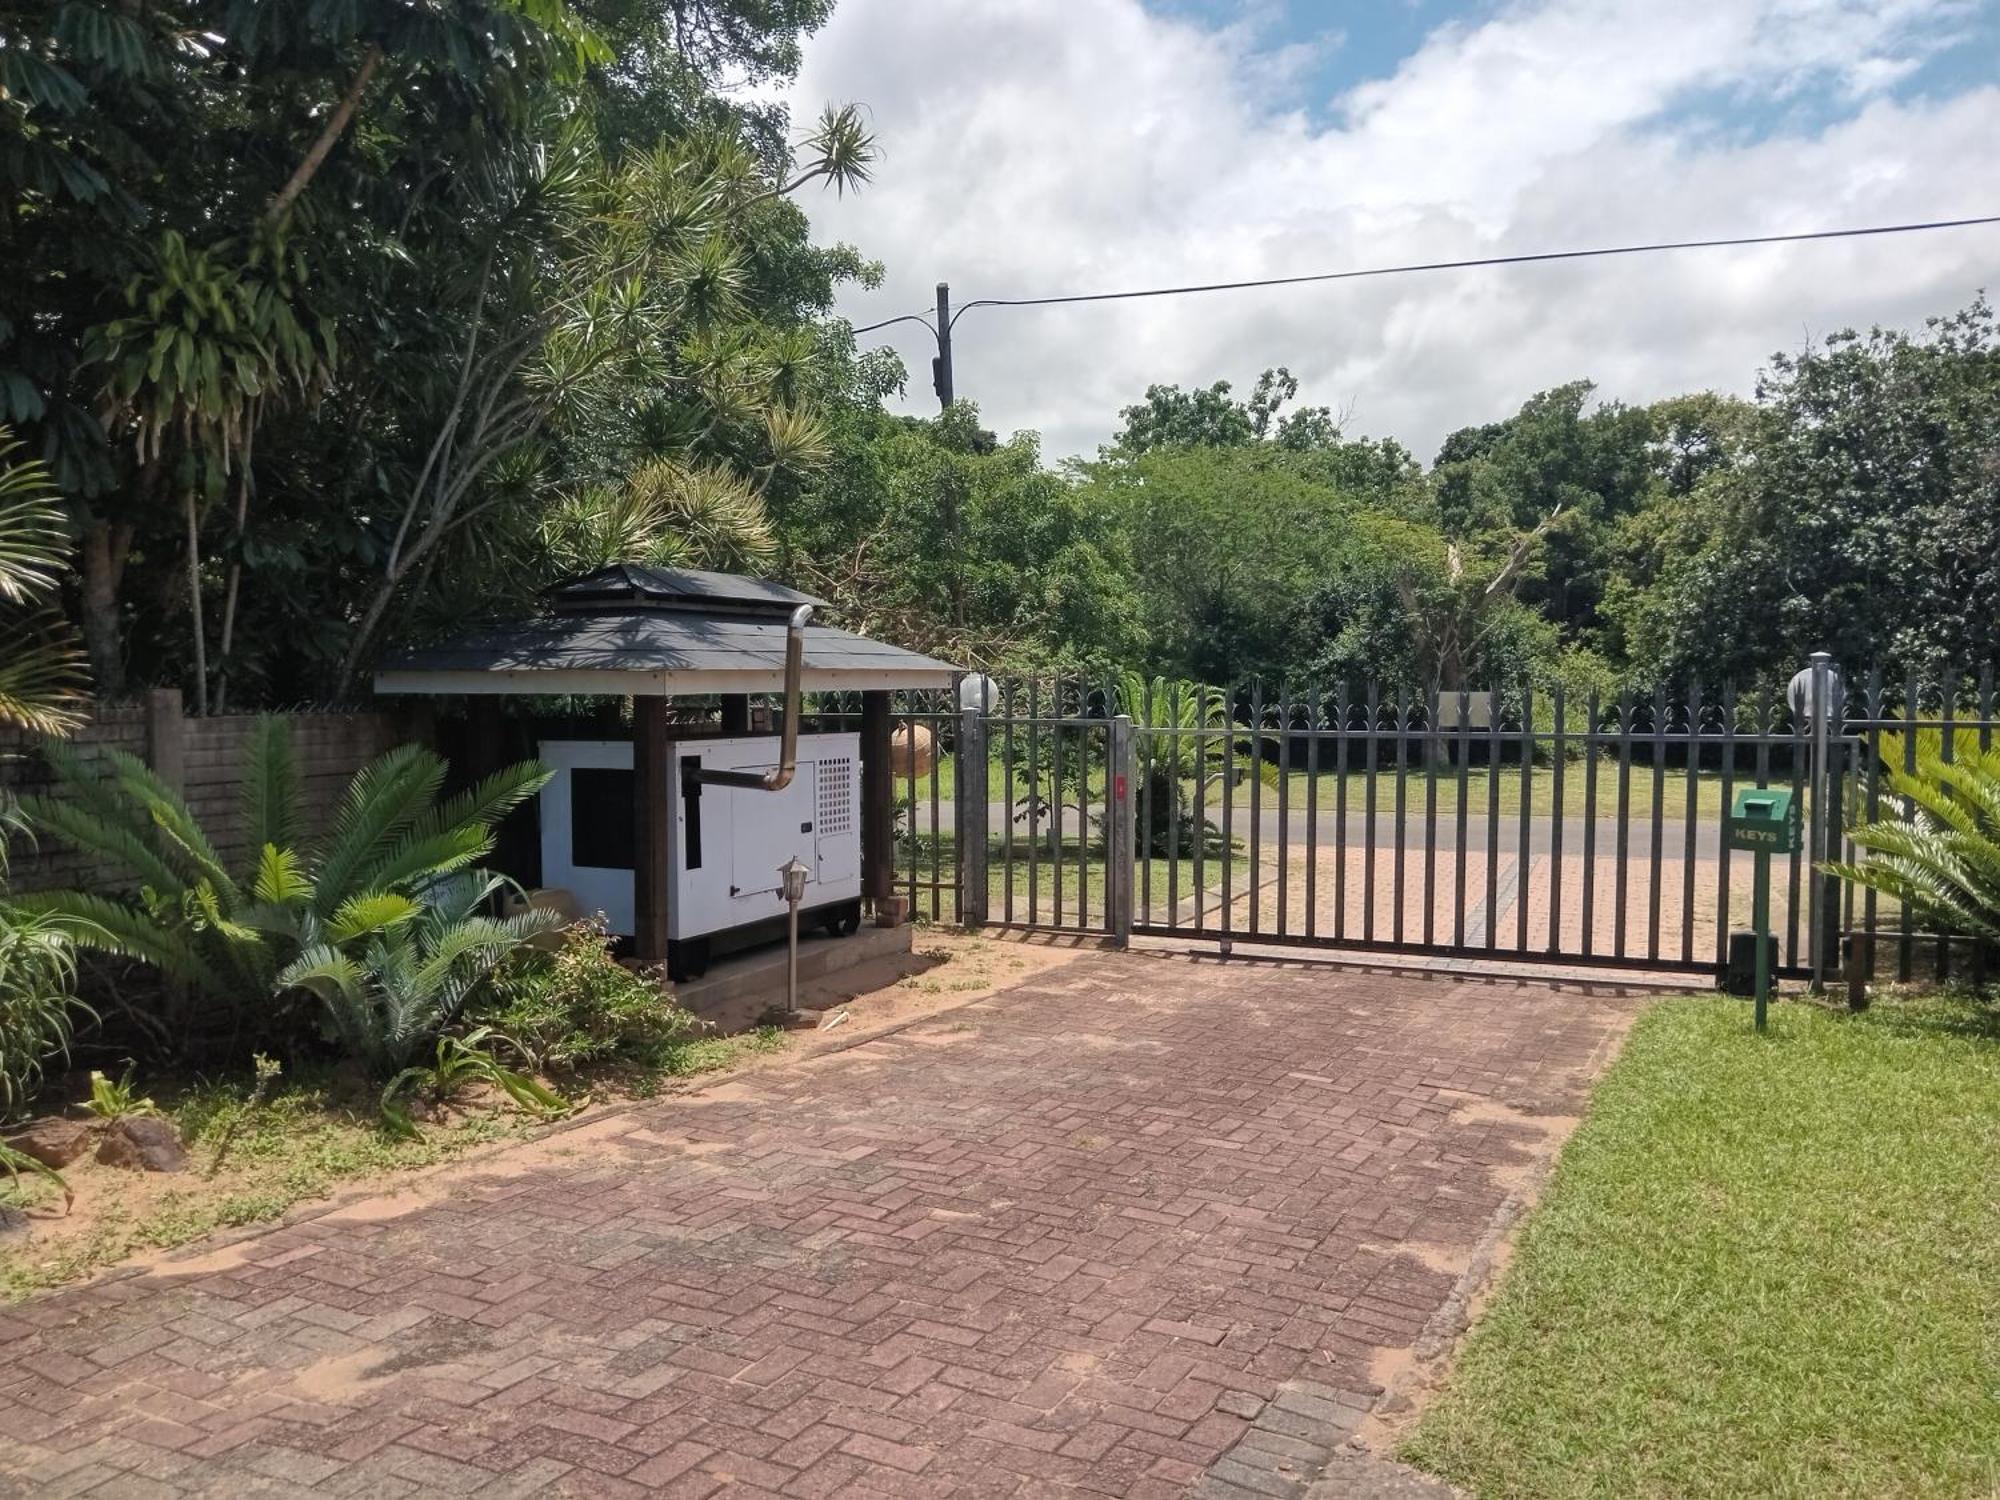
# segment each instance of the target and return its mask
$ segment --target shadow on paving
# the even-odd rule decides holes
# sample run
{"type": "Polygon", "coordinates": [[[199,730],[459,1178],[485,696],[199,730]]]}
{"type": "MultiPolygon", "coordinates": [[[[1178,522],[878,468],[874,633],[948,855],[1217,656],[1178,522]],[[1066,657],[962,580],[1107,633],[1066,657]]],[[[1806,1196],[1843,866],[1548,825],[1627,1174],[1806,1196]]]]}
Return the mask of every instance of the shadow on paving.
{"type": "Polygon", "coordinates": [[[1065,1490],[1122,1497],[1301,1493],[1452,1293],[1494,1217],[1560,1142],[1635,1007],[1610,989],[1107,952],[835,1054],[600,1119],[418,1182],[419,1191],[356,1203],[0,1312],[0,1481],[17,1493],[133,1492],[366,1494],[1011,1495],[1065,1490]]]}

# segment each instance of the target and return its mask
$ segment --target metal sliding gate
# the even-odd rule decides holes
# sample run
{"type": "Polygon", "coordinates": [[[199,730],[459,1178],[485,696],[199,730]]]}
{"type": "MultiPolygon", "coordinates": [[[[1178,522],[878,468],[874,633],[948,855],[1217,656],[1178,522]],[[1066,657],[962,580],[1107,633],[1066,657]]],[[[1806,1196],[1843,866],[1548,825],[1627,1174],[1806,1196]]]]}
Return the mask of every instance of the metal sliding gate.
{"type": "Polygon", "coordinates": [[[1808,810],[1805,849],[1774,862],[1771,907],[1782,976],[1828,980],[1848,967],[1906,977],[1948,971],[1969,949],[1817,871],[1819,859],[1853,857],[1844,832],[1854,819],[1884,815],[1892,756],[1914,763],[1919,735],[1942,734],[1945,756],[1989,748],[1996,723],[1990,673],[1891,692],[1871,673],[1822,726],[1775,694],[1688,691],[1641,698],[1511,689],[1419,695],[1373,685],[1302,694],[1042,680],[1003,682],[989,712],[959,712],[945,695],[902,700],[896,714],[904,732],[930,736],[932,759],[898,766],[897,881],[918,917],[1124,938],[1134,933],[1236,945],[1283,945],[1715,974],[1727,961],[1731,928],[1748,928],[1753,860],[1726,847],[1722,818],[1741,787],[1788,787],[1808,810]]]}

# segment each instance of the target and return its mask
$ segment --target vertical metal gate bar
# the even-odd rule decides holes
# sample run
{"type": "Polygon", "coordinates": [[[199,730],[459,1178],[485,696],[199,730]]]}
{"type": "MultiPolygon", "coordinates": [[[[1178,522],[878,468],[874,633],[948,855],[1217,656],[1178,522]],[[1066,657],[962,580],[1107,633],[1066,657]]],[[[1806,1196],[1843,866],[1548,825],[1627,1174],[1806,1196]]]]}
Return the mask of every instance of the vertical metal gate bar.
{"type": "Polygon", "coordinates": [[[1038,672],[1028,680],[1028,922],[1040,922],[1042,918],[1042,775],[1046,769],[1042,764],[1042,674],[1038,672]]]}
{"type": "Polygon", "coordinates": [[[1587,719],[1584,738],[1584,824],[1582,858],[1581,951],[1586,956],[1593,954],[1595,943],[1594,902],[1595,888],[1597,800],[1599,750],[1598,731],[1601,708],[1599,690],[1593,687],[1588,696],[1586,709],[1587,719]]]}
{"type": "MultiPolygon", "coordinates": [[[[1182,769],[1187,759],[1180,727],[1180,690],[1177,684],[1168,687],[1168,702],[1164,715],[1167,758],[1167,924],[1170,928],[1178,925],[1179,869],[1181,859],[1179,805],[1181,798],[1182,769]]],[[[1200,826],[1197,822],[1194,829],[1195,837],[1199,840],[1200,826]]]]}
{"type": "MultiPolygon", "coordinates": [[[[909,824],[909,864],[906,884],[909,916],[914,920],[920,911],[917,898],[918,872],[921,856],[919,837],[920,801],[917,792],[917,736],[923,721],[913,705],[922,700],[913,692],[905,698],[912,706],[905,721],[908,752],[906,775],[909,824]]],[[[932,752],[933,762],[941,749],[933,736],[932,752]]]]}
{"type": "MultiPolygon", "coordinates": [[[[1881,748],[1880,722],[1883,716],[1883,685],[1881,669],[1879,663],[1871,666],[1866,689],[1865,708],[1867,723],[1865,763],[1861,774],[1865,777],[1859,797],[1866,821],[1875,821],[1879,811],[1881,748]]],[[[1872,886],[1863,889],[1861,925],[1866,935],[1868,978],[1873,979],[1878,927],[1878,906],[1877,893],[1872,886]]],[[[1850,848],[1848,858],[1854,858],[1854,851],[1850,848]]]]}
{"type": "Polygon", "coordinates": [[[1561,683],[1557,681],[1552,690],[1552,718],[1553,722],[1549,910],[1549,950],[1552,955],[1561,952],[1561,922],[1564,864],[1564,836],[1566,755],[1565,693],[1561,683]]]}
{"type": "MultiPolygon", "coordinates": [[[[1784,963],[1797,966],[1801,961],[1799,926],[1803,847],[1792,850],[1786,861],[1787,893],[1787,912],[1782,950],[1784,963]]],[[[1796,806],[1803,808],[1809,755],[1809,716],[1804,719],[1794,716],[1791,723],[1791,759],[1788,782],[1796,806]]]]}
{"type": "Polygon", "coordinates": [[[1059,928],[1064,925],[1065,897],[1065,873],[1068,863],[1066,840],[1064,834],[1067,810],[1062,784],[1066,755],[1064,746],[1067,728],[1062,711],[1062,682],[1058,679],[1052,683],[1051,694],[1058,715],[1049,727],[1051,757],[1051,838],[1051,876],[1053,911],[1053,925],[1059,928]]]}
{"type": "Polygon", "coordinates": [[[1524,679],[1521,688],[1520,754],[1521,778],[1515,876],[1516,950],[1526,950],[1529,943],[1529,909],[1533,880],[1532,827],[1534,742],[1532,683],[1524,679]]]}
{"type": "Polygon", "coordinates": [[[1700,800],[1699,768],[1700,760],[1700,734],[1703,697],[1701,682],[1697,679],[1690,686],[1687,707],[1684,772],[1685,788],[1680,956],[1683,962],[1693,962],[1694,942],[1698,805],[1700,800]]]}
{"type": "Polygon", "coordinates": [[[1132,779],[1135,761],[1133,719],[1123,712],[1114,719],[1108,741],[1107,809],[1107,882],[1109,893],[1107,900],[1110,933],[1118,948],[1129,947],[1133,925],[1133,902],[1137,827],[1136,802],[1132,779]]]}
{"type": "Polygon", "coordinates": [[[1321,733],[1323,725],[1324,694],[1320,684],[1315,680],[1310,687],[1306,718],[1308,736],[1305,886],[1305,933],[1308,938],[1317,937],[1318,861],[1318,812],[1321,733]]]}
{"type": "Polygon", "coordinates": [[[1156,743],[1153,727],[1157,722],[1153,680],[1145,679],[1142,691],[1143,713],[1140,725],[1136,728],[1135,761],[1143,753],[1143,763],[1138,773],[1138,784],[1134,792],[1134,849],[1140,875],[1138,906],[1144,921],[1151,921],[1153,873],[1152,826],[1159,812],[1154,806],[1154,775],[1156,743]]]}
{"type": "Polygon", "coordinates": [[[1621,690],[1618,712],[1618,771],[1614,877],[1613,957],[1626,957],[1630,796],[1630,766],[1633,724],[1632,702],[1629,690],[1621,690]]]}
{"type": "Polygon", "coordinates": [[[1209,747],[1208,730],[1213,701],[1209,688],[1197,689],[1200,699],[1195,731],[1197,754],[1195,783],[1193,879],[1194,928],[1198,933],[1206,927],[1205,881],[1208,821],[1206,815],[1209,774],[1209,747]]]}
{"type": "Polygon", "coordinates": [[[1437,843],[1436,834],[1437,805],[1436,761],[1439,750],[1437,715],[1439,691],[1434,685],[1424,711],[1424,731],[1420,741],[1425,773],[1425,826],[1423,940],[1427,946],[1435,941],[1435,900],[1437,843]]]}
{"type": "Polygon", "coordinates": [[[1281,935],[1289,935],[1289,789],[1291,777],[1291,707],[1288,684],[1281,689],[1278,726],[1278,858],[1276,932],[1281,935]]]}
{"type": "Polygon", "coordinates": [[[1407,760],[1410,707],[1407,687],[1398,686],[1396,702],[1397,737],[1395,766],[1393,888],[1392,900],[1393,920],[1393,942],[1404,942],[1408,765],[1407,760]]]}
{"type": "Polygon", "coordinates": [[[1224,760],[1222,811],[1222,851],[1220,928],[1226,941],[1235,928],[1233,867],[1234,855],[1235,745],[1236,732],[1235,715],[1236,693],[1232,690],[1228,696],[1223,750],[1224,760]]]}
{"type": "Polygon", "coordinates": [[[1336,749],[1336,804],[1335,939],[1344,938],[1346,931],[1347,819],[1349,756],[1348,744],[1349,714],[1348,682],[1344,679],[1338,684],[1335,714],[1337,728],[1336,749]]]}
{"type": "MultiPolygon", "coordinates": [[[[1955,762],[1956,722],[1956,702],[1959,684],[1957,668],[1947,663],[1940,680],[1941,759],[1947,766],[1955,762]]],[[[1947,925],[1939,921],[1936,948],[1935,978],[1941,982],[1950,976],[1950,940],[1947,925]]]]}
{"type": "Polygon", "coordinates": [[[1499,851],[1501,739],[1501,699],[1496,687],[1488,692],[1487,822],[1484,944],[1489,951],[1497,948],[1497,929],[1501,914],[1498,908],[1498,867],[1499,851]]]}
{"type": "Polygon", "coordinates": [[[1465,946],[1468,850],[1469,706],[1469,692],[1462,684],[1456,694],[1458,711],[1455,779],[1456,789],[1454,881],[1454,946],[1465,946]]]}
{"type": "Polygon", "coordinates": [[[931,915],[934,922],[942,920],[942,825],[940,787],[943,755],[942,750],[943,733],[949,721],[941,705],[933,718],[934,752],[928,778],[932,836],[931,841],[931,915]]]}
{"type": "Polygon", "coordinates": [[[1665,687],[1656,687],[1653,715],[1651,783],[1652,801],[1649,823],[1649,888],[1647,958],[1658,959],[1662,902],[1665,774],[1668,701],[1665,687]]]}
{"type": "Polygon", "coordinates": [[[1364,842],[1363,941],[1374,941],[1375,872],[1376,868],[1376,802],[1378,743],[1379,681],[1371,676],[1367,696],[1364,793],[1364,842]]]}
{"type": "MultiPolygon", "coordinates": [[[[1903,723],[1901,730],[1903,769],[1906,775],[1914,773],[1916,760],[1916,722],[1919,716],[1918,679],[1913,671],[1906,675],[1902,714],[1903,723]]],[[[1914,955],[1914,938],[1913,917],[1907,902],[1899,902],[1898,925],[1898,978],[1906,983],[1913,977],[1914,955]]]]}
{"type": "MultiPolygon", "coordinates": [[[[1725,682],[1722,699],[1723,733],[1721,759],[1720,810],[1725,821],[1733,805],[1736,764],[1737,699],[1734,683],[1725,682]]],[[[1718,907],[1717,966],[1722,969],[1727,965],[1731,898],[1731,852],[1727,838],[1721,838],[1718,854],[1718,907]]]]}
{"type": "Polygon", "coordinates": [[[1016,680],[1010,677],[1002,688],[1003,738],[1001,803],[1002,807],[1002,868],[1004,921],[1011,925],[1015,919],[1014,882],[1014,789],[1016,773],[1016,761],[1014,736],[1016,680]]]}
{"type": "Polygon", "coordinates": [[[958,720],[958,754],[953,803],[957,851],[958,917],[961,925],[974,929],[984,924],[988,908],[988,810],[986,788],[988,762],[987,721],[984,707],[961,709],[958,720]]]}
{"type": "Polygon", "coordinates": [[[1263,707],[1261,680],[1252,679],[1249,715],[1251,732],[1249,741],[1250,763],[1249,811],[1250,843],[1248,878],[1248,932],[1255,936],[1260,930],[1262,851],[1261,794],[1263,766],[1263,707]]]}
{"type": "Polygon", "coordinates": [[[1091,736],[1088,691],[1079,684],[1078,695],[1077,765],[1078,773],[1077,802],[1077,837],[1075,860],[1077,876],[1076,912],[1078,928],[1089,927],[1090,783],[1091,775],[1091,736]]]}

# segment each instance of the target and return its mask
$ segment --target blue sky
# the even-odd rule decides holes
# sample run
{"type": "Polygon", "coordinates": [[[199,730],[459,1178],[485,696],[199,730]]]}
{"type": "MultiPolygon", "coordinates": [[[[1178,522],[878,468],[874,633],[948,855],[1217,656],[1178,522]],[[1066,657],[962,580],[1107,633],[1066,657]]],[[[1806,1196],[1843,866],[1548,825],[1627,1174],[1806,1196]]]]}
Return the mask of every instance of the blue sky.
{"type": "MultiPolygon", "coordinates": [[[[876,179],[860,194],[805,203],[820,236],[847,240],[886,265],[883,287],[842,300],[857,325],[925,306],[940,278],[964,299],[1235,279],[1654,239],[1753,234],[2000,213],[2000,0],[1040,0],[840,0],[790,96],[800,116],[833,99],[867,104],[885,154],[876,179]]],[[[1697,254],[1063,309],[974,310],[955,334],[958,387],[998,430],[1039,429],[1050,457],[1091,452],[1150,382],[1250,384],[1266,365],[1291,367],[1309,399],[1344,413],[1350,433],[1399,437],[1425,458],[1452,427],[1502,418],[1537,390],[1587,377],[1604,397],[1639,402],[1702,387],[1748,393],[1769,356],[1847,326],[1916,325],[2000,283],[2000,229],[1921,237],[1697,254]]],[[[927,334],[906,325],[880,334],[914,373],[905,408],[929,411],[927,334]]]]}

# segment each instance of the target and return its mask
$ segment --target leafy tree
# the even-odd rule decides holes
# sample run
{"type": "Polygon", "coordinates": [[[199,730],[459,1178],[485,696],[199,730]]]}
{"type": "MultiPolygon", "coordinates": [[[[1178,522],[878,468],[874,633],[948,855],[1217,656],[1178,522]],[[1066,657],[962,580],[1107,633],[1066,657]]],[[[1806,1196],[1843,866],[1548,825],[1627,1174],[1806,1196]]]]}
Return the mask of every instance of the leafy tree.
{"type": "Polygon", "coordinates": [[[1630,586],[1618,596],[1620,640],[1637,676],[1648,682],[1688,676],[1745,681],[1788,674],[1814,650],[1826,649],[1851,668],[1873,663],[1935,677],[1950,663],[1972,666],[2000,655],[2000,348],[1991,307],[1982,298],[1958,314],[1930,321],[1919,336],[1888,330],[1838,333],[1798,356],[1776,356],[1762,381],[1739,461],[1712,467],[1638,536],[1630,586]]]}
{"type": "Polygon", "coordinates": [[[1256,674],[1279,674],[1302,665],[1313,643],[1302,637],[1305,602],[1338,553],[1358,507],[1347,495],[1304,476],[1269,443],[1232,448],[1186,447],[1104,459],[1081,468],[1083,504],[1110,517],[1126,541],[1149,659],[1172,675],[1210,683],[1225,683],[1256,674]]]}
{"type": "Polygon", "coordinates": [[[1004,443],[979,427],[976,409],[962,402],[929,422],[852,408],[835,426],[825,480],[787,500],[778,515],[785,571],[838,604],[867,632],[949,651],[964,660],[992,665],[1043,662],[1058,658],[1105,663],[1130,659],[1140,631],[1130,591],[1123,543],[1111,518],[1092,506],[1089,496],[1043,466],[1035,437],[1023,433],[1004,443]]]}
{"type": "Polygon", "coordinates": [[[1453,432],[1442,445],[1432,475],[1438,524],[1449,537],[1470,541],[1549,525],[1540,575],[1525,586],[1523,596],[1572,633],[1596,629],[1606,578],[1606,560],[1617,523],[1647,502],[1652,491],[1655,427],[1649,411],[1608,403],[1587,411],[1595,389],[1589,381],[1578,381],[1532,396],[1515,416],[1503,422],[1453,432]]]}
{"type": "Polygon", "coordinates": [[[1321,643],[1310,674],[1319,682],[1343,680],[1357,685],[1369,681],[1419,690],[1481,689],[1511,684],[1554,650],[1553,629],[1515,597],[1535,567],[1545,528],[1518,534],[1498,545],[1456,541],[1419,522],[1372,514],[1359,519],[1310,606],[1321,643]]]}

